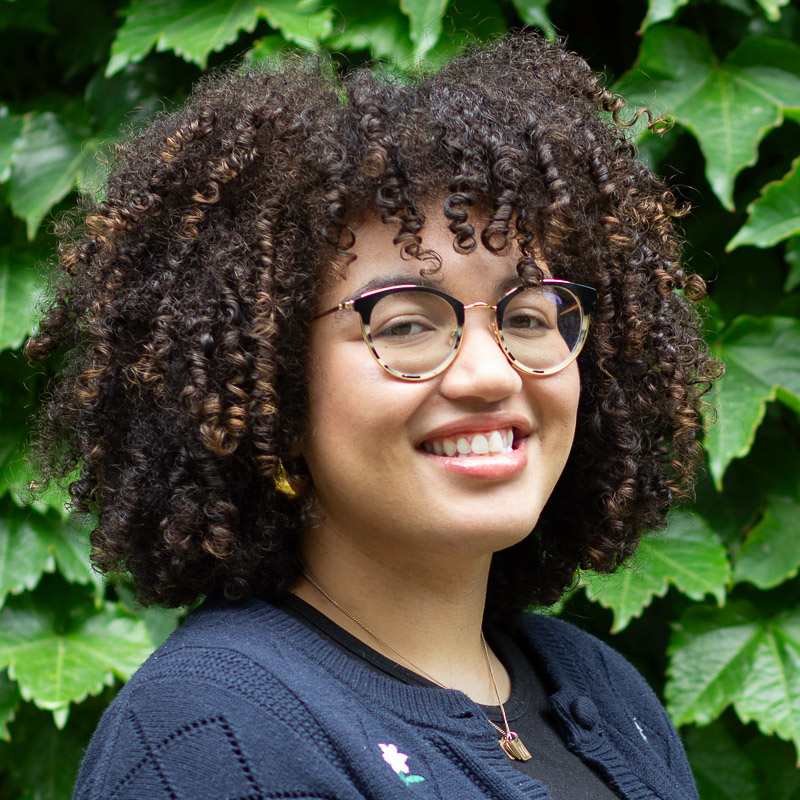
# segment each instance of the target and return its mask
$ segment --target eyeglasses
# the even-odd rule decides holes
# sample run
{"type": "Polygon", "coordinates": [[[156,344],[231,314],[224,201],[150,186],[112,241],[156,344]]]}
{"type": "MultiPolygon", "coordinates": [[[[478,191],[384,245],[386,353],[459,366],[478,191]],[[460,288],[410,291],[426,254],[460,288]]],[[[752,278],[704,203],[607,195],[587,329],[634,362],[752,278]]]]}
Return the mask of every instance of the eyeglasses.
{"type": "Polygon", "coordinates": [[[533,286],[519,286],[509,291],[494,305],[478,302],[465,305],[451,296],[435,288],[417,285],[397,285],[366,292],[318,314],[314,320],[342,310],[352,310],[360,315],[363,338],[376,361],[391,375],[407,381],[424,381],[442,373],[455,359],[462,341],[465,311],[474,308],[485,308],[495,312],[492,327],[493,336],[511,364],[522,373],[541,376],[556,374],[577,358],[585,342],[591,312],[597,297],[596,289],[571,282],[548,278],[533,286]]]}

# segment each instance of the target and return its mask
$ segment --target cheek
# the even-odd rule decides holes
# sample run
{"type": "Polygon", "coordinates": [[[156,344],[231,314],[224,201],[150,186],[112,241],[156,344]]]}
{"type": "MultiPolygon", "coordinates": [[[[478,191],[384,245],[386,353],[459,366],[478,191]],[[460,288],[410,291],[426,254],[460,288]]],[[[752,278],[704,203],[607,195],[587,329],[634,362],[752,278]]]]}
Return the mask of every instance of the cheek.
{"type": "Polygon", "coordinates": [[[380,461],[382,456],[395,442],[418,403],[418,387],[400,382],[387,375],[368,353],[362,342],[341,343],[337,348],[319,348],[309,372],[309,413],[307,433],[301,448],[316,483],[335,467],[340,472],[346,463],[354,471],[367,469],[369,460],[380,461]]]}
{"type": "Polygon", "coordinates": [[[579,371],[576,363],[574,363],[566,370],[565,378],[567,383],[563,388],[563,392],[561,398],[565,413],[569,420],[569,425],[574,434],[581,391],[581,384],[579,371]]]}
{"type": "Polygon", "coordinates": [[[581,391],[580,378],[577,366],[573,363],[565,369],[554,375],[543,378],[532,378],[535,382],[530,390],[537,395],[542,414],[546,417],[551,417],[555,420],[563,421],[569,419],[575,420],[581,391]]]}
{"type": "Polygon", "coordinates": [[[538,388],[537,404],[545,442],[552,452],[565,462],[572,445],[575,433],[577,412],[580,395],[580,379],[577,366],[573,364],[560,373],[541,380],[541,384],[538,388]]]}
{"type": "Polygon", "coordinates": [[[349,342],[336,348],[320,348],[310,364],[308,384],[309,400],[309,432],[338,427],[358,428],[374,412],[377,400],[386,391],[383,387],[382,371],[369,355],[361,342],[349,342]]]}

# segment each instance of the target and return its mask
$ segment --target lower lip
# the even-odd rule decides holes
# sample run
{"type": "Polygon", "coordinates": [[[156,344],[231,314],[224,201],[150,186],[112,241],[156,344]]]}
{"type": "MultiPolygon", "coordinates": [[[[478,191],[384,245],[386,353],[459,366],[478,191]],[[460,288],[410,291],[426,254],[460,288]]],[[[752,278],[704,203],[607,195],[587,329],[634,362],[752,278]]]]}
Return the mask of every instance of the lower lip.
{"type": "Polygon", "coordinates": [[[527,464],[527,450],[523,439],[516,449],[509,452],[482,456],[448,457],[425,453],[427,457],[433,459],[446,470],[457,475],[480,480],[500,480],[512,477],[522,471],[527,464]]]}

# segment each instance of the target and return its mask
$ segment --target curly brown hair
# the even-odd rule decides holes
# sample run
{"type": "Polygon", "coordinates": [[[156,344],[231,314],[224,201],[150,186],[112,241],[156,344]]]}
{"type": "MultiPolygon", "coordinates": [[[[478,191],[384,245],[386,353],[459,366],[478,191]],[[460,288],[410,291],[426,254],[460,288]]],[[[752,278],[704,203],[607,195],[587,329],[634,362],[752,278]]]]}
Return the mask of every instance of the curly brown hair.
{"type": "Polygon", "coordinates": [[[397,231],[395,241],[408,259],[431,257],[422,247],[423,211],[432,200],[442,204],[457,252],[518,246],[520,274],[543,258],[553,275],[597,287],[599,298],[580,365],[582,388],[576,437],[568,464],[531,537],[493,559],[488,604],[496,612],[555,602],[580,567],[610,572],[631,554],[644,530],[661,527],[670,504],[690,491],[699,454],[700,400],[720,370],[703,343],[693,303],[703,295],[703,281],[683,270],[673,220],[682,213],[669,189],[638,161],[618,115],[624,107],[580,57],[531,33],[517,33],[484,48],[475,47],[438,69],[400,79],[364,69],[339,77],[323,59],[286,61],[276,68],[214,75],[201,83],[184,107],[161,116],[119,148],[102,201],[85,198],[77,214],[61,222],[63,278],[25,352],[35,360],[66,350],[69,355],[40,417],[39,440],[49,478],[80,472],[69,488],[76,507],[97,515],[91,543],[97,568],[129,573],[143,602],[182,606],[206,595],[277,597],[300,576],[299,541],[313,518],[313,486],[295,501],[275,490],[273,478],[281,458],[291,473],[305,474],[304,463],[290,455],[304,432],[307,409],[306,363],[309,327],[321,283],[336,269],[347,269],[357,221],[376,213],[397,231]]]}

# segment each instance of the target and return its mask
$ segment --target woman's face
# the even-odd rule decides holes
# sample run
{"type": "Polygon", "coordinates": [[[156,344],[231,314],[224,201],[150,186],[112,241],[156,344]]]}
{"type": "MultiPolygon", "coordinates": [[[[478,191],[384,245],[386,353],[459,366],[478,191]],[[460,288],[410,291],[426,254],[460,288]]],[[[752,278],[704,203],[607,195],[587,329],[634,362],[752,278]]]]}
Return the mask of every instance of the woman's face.
{"type": "MultiPolygon", "coordinates": [[[[579,374],[575,362],[555,375],[543,378],[521,374],[512,367],[491,334],[492,311],[478,307],[467,311],[462,344],[456,359],[444,373],[423,382],[407,382],[390,375],[373,359],[362,337],[358,313],[346,309],[323,317],[312,324],[309,382],[309,425],[301,449],[312,475],[320,524],[308,536],[322,537],[327,547],[338,541],[385,558],[423,558],[427,555],[483,556],[515,544],[531,532],[563,468],[572,444],[579,396],[579,374]],[[513,435],[513,451],[463,456],[445,454],[471,443],[479,451],[485,441],[493,449],[513,435]]],[[[495,304],[515,274],[515,253],[497,257],[480,247],[470,255],[457,254],[441,217],[431,216],[423,232],[423,246],[437,250],[443,260],[434,285],[466,304],[478,301],[495,304]]],[[[392,285],[419,278],[421,262],[402,259],[390,227],[375,219],[357,229],[356,261],[347,268],[346,277],[329,287],[319,299],[318,312],[379,285],[392,285]]]]}

